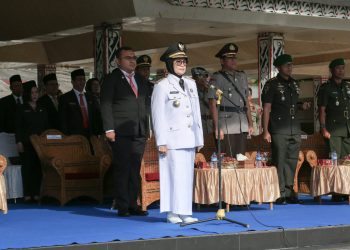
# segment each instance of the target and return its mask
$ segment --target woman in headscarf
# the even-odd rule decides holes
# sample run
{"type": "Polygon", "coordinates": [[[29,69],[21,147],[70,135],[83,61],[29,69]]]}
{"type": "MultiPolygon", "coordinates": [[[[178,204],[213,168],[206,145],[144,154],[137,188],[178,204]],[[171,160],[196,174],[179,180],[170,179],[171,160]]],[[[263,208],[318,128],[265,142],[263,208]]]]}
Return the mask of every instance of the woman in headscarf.
{"type": "Polygon", "coordinates": [[[192,217],[192,202],[193,186],[194,164],[195,152],[203,146],[203,135],[198,95],[195,82],[190,78],[184,76],[186,69],[188,60],[185,45],[179,42],[171,45],[159,59],[164,62],[169,73],[167,77],[163,79],[154,87],[151,106],[152,110],[152,116],[156,141],[159,153],[160,185],[160,212],[167,212],[167,221],[171,223],[186,223],[198,221],[192,217]]]}

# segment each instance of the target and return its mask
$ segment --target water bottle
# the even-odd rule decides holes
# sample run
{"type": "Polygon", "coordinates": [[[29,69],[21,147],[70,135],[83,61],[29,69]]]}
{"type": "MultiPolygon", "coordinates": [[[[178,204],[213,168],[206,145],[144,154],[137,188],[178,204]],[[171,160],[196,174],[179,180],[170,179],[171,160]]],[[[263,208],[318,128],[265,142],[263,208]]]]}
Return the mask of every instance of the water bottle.
{"type": "Polygon", "coordinates": [[[256,167],[258,168],[262,167],[262,157],[260,151],[257,151],[256,158],[256,167]]]}
{"type": "Polygon", "coordinates": [[[211,156],[211,163],[210,164],[211,168],[217,168],[217,164],[218,160],[217,156],[215,152],[213,152],[213,154],[211,156]]]}
{"type": "Polygon", "coordinates": [[[331,154],[332,166],[335,167],[337,166],[337,152],[334,150],[331,154]]]}

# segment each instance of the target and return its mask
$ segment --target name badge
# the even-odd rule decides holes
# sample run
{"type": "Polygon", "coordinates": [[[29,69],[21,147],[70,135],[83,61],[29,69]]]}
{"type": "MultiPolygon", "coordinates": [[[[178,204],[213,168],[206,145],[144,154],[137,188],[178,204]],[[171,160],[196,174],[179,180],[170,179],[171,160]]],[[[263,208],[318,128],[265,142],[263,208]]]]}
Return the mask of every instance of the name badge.
{"type": "Polygon", "coordinates": [[[179,94],[179,91],[170,91],[170,94],[179,94]]]}

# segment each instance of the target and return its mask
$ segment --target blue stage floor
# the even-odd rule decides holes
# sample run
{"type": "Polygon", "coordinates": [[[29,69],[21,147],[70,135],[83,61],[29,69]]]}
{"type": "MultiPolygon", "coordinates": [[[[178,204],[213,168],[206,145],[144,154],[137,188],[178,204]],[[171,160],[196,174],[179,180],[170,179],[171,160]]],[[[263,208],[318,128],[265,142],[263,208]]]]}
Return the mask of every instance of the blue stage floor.
{"type": "MultiPolygon", "coordinates": [[[[276,230],[275,228],[265,227],[256,222],[249,211],[245,208],[237,208],[233,207],[232,211],[225,215],[229,218],[250,224],[249,229],[222,221],[214,221],[186,227],[165,223],[166,214],[160,214],[156,205],[151,209],[149,217],[138,217],[118,218],[115,211],[109,210],[107,206],[81,205],[68,205],[64,207],[43,205],[9,204],[9,214],[5,215],[0,214],[0,249],[50,246],[59,245],[69,245],[74,243],[83,244],[98,242],[123,241],[142,239],[151,239],[169,237],[235,233],[246,231],[257,231],[276,230]]],[[[286,229],[291,229],[343,225],[350,225],[350,206],[346,203],[333,203],[327,200],[321,205],[313,201],[311,197],[305,196],[303,205],[274,206],[274,210],[270,211],[267,204],[259,206],[255,204],[251,205],[251,211],[262,223],[272,226],[282,226],[286,229]]],[[[202,211],[193,213],[197,218],[204,219],[215,216],[216,208],[203,208],[202,211]]]]}

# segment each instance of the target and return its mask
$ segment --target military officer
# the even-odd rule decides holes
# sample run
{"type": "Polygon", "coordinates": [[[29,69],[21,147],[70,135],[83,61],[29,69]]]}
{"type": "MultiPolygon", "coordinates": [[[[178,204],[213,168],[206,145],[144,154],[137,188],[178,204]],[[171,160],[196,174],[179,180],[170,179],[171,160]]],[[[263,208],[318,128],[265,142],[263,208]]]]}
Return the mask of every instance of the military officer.
{"type": "Polygon", "coordinates": [[[186,53],[186,49],[183,43],[178,42],[169,46],[169,47],[159,59],[164,62],[169,73],[167,77],[159,81],[154,88],[151,105],[154,130],[159,153],[160,183],[160,212],[167,212],[167,219],[169,223],[193,222],[198,220],[192,217],[192,198],[194,167],[195,150],[203,147],[203,136],[201,119],[197,88],[195,82],[190,78],[184,77],[188,60],[186,53]]]}
{"type": "Polygon", "coordinates": [[[208,94],[208,83],[210,80],[209,72],[205,69],[201,67],[196,67],[191,69],[192,78],[195,80],[197,86],[198,94],[200,105],[201,116],[202,120],[203,132],[205,134],[209,134],[213,132],[213,121],[210,115],[209,103],[208,94]]]}
{"type": "MultiPolygon", "coordinates": [[[[292,57],[287,54],[283,54],[275,59],[274,64],[277,68],[279,72],[277,76],[267,81],[263,89],[262,102],[263,100],[263,137],[267,142],[271,142],[272,152],[272,159],[274,164],[277,168],[281,197],[275,202],[279,204],[294,203],[299,202],[293,190],[294,176],[297,163],[301,139],[301,135],[300,124],[297,113],[300,90],[298,83],[291,77],[292,71],[292,57]]],[[[310,108],[310,103],[303,103],[303,109],[310,108]]]]}
{"type": "MultiPolygon", "coordinates": [[[[220,108],[220,140],[224,139],[223,144],[223,152],[234,157],[238,154],[245,154],[247,135],[253,133],[252,119],[247,99],[249,94],[247,77],[245,73],[237,70],[237,60],[238,46],[233,43],[227,43],[215,56],[220,59],[222,69],[213,75],[215,86],[224,92],[223,93],[229,100],[222,98],[222,102],[220,108]]],[[[218,123],[216,101],[216,90],[211,88],[208,93],[209,102],[211,112],[214,122],[214,127],[217,139],[218,123]]]]}
{"type": "Polygon", "coordinates": [[[154,86],[154,82],[153,82],[149,80],[150,76],[150,70],[152,62],[151,57],[147,55],[142,55],[138,57],[136,62],[137,66],[136,65],[135,73],[139,74],[140,75],[144,78],[146,79],[147,86],[148,90],[148,93],[146,99],[146,110],[147,114],[148,126],[147,124],[148,137],[151,137],[153,132],[152,132],[151,111],[151,98],[154,86]]]}
{"type": "Polygon", "coordinates": [[[335,151],[340,159],[350,154],[350,122],[349,118],[350,104],[350,83],[344,80],[345,68],[345,63],[343,58],[339,58],[334,60],[328,65],[331,73],[331,77],[320,89],[318,97],[320,128],[323,136],[326,140],[329,152],[335,151]]]}

